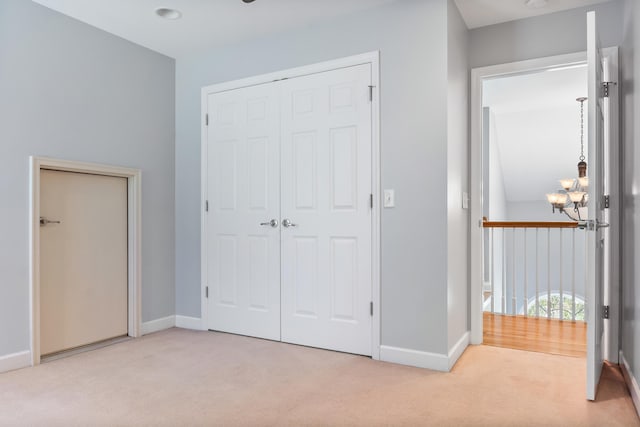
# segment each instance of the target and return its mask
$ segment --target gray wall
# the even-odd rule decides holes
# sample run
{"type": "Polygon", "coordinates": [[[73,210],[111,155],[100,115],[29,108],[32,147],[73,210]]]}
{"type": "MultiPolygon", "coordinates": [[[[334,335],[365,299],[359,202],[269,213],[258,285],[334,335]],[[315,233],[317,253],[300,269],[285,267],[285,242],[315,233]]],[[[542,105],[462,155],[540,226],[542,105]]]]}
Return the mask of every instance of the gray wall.
{"type": "Polygon", "coordinates": [[[448,293],[447,297],[448,317],[448,349],[455,345],[464,333],[469,330],[468,319],[469,304],[468,299],[469,277],[469,209],[462,209],[462,193],[469,191],[469,105],[469,86],[470,80],[468,66],[469,42],[469,32],[453,0],[448,0],[447,51],[448,92],[447,131],[448,136],[447,157],[448,253],[448,293]]]}
{"type": "Polygon", "coordinates": [[[601,33],[601,40],[603,47],[621,45],[623,14],[622,0],[617,0],[611,2],[525,19],[479,28],[470,31],[471,37],[470,64],[472,68],[569,53],[586,51],[586,18],[585,13],[590,10],[595,10],[597,14],[601,33]]]}
{"type": "Polygon", "coordinates": [[[176,79],[176,309],[178,315],[200,317],[200,89],[206,85],[376,50],[381,51],[381,113],[382,187],[396,189],[396,207],[382,212],[382,344],[445,354],[448,349],[447,329],[443,325],[447,318],[447,251],[443,250],[447,239],[447,0],[407,0],[390,5],[256,41],[203,52],[177,62],[176,79]]]}
{"type": "Polygon", "coordinates": [[[142,263],[142,316],[144,321],[174,314],[174,61],[26,0],[1,0],[0,5],[0,223],[0,356],[29,349],[28,221],[29,155],[35,155],[140,168],[143,172],[142,197],[142,263]]]}
{"type": "Polygon", "coordinates": [[[636,320],[640,317],[640,254],[637,249],[640,245],[640,227],[638,223],[638,206],[640,206],[640,196],[637,190],[640,186],[640,134],[640,124],[640,97],[637,96],[635,88],[640,80],[640,57],[636,50],[640,45],[640,7],[635,0],[627,0],[625,4],[624,35],[621,58],[622,82],[620,89],[623,110],[622,117],[622,220],[621,228],[622,232],[621,252],[622,258],[621,347],[624,356],[635,378],[639,380],[640,360],[640,329],[636,320]]]}

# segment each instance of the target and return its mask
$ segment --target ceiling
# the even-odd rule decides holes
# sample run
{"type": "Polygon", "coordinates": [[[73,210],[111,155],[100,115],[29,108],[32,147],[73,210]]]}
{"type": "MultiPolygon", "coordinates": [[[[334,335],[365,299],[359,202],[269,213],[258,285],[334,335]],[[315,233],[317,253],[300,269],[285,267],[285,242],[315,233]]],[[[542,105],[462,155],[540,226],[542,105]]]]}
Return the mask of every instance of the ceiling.
{"type": "Polygon", "coordinates": [[[546,0],[546,6],[537,8],[533,7],[527,7],[524,0],[454,0],[459,10],[469,29],[481,27],[514,20],[536,16],[605,2],[613,0],[546,0]]]}
{"type": "MultiPolygon", "coordinates": [[[[32,0],[40,4],[106,31],[166,55],[176,58],[206,49],[239,42],[310,25],[315,23],[377,7],[393,2],[400,3],[407,0],[258,0],[247,5],[240,0],[32,0]],[[173,21],[160,18],[153,12],[159,8],[174,8],[182,11],[182,18],[173,21]]],[[[454,0],[458,7],[468,27],[473,28],[604,2],[612,0],[549,0],[546,7],[535,9],[524,6],[525,0],[454,0]]]]}
{"type": "MultiPolygon", "coordinates": [[[[483,86],[483,103],[492,109],[495,121],[494,136],[497,144],[504,182],[506,200],[511,201],[545,201],[545,194],[560,189],[559,179],[577,177],[577,164],[580,151],[580,105],[576,98],[587,95],[587,67],[577,67],[502,78],[486,81],[483,86]]],[[[587,102],[585,102],[585,155],[587,141],[586,128],[587,102]]]]}
{"type": "Polygon", "coordinates": [[[166,55],[176,58],[208,48],[235,43],[270,34],[307,26],[313,23],[374,8],[397,0],[258,0],[248,5],[239,0],[32,0],[38,3],[96,27],[166,55]],[[182,18],[174,21],[160,18],[153,12],[159,8],[175,8],[182,12],[182,18]]]}

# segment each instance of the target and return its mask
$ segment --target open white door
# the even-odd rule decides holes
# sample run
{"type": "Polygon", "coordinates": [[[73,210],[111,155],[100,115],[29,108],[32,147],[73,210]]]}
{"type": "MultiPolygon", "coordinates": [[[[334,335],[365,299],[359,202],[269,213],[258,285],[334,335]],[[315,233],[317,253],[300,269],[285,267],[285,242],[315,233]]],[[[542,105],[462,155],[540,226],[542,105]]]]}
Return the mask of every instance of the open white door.
{"type": "Polygon", "coordinates": [[[604,275],[604,257],[605,237],[603,228],[607,226],[603,221],[604,215],[604,142],[603,87],[604,63],[597,30],[595,12],[588,12],[587,17],[588,100],[588,132],[589,188],[588,192],[589,202],[587,226],[587,368],[587,399],[595,400],[603,364],[603,343],[604,321],[602,310],[604,305],[603,293],[604,275]]]}

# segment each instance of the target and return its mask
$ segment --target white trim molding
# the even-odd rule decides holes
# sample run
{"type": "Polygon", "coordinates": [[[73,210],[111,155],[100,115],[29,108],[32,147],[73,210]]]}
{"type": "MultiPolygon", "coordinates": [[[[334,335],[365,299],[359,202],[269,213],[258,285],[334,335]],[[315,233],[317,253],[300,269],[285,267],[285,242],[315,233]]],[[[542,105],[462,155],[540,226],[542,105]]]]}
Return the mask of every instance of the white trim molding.
{"type": "Polygon", "coordinates": [[[449,372],[449,359],[447,355],[438,353],[425,352],[411,349],[382,345],[380,348],[380,360],[382,361],[417,367],[445,372],[449,372]]]}
{"type": "Polygon", "coordinates": [[[0,357],[0,373],[23,368],[31,366],[32,362],[31,352],[27,350],[28,351],[24,351],[6,355],[0,357]]]}
{"type": "Polygon", "coordinates": [[[176,326],[176,315],[171,315],[169,316],[149,321],[142,323],[141,331],[141,335],[145,335],[164,330],[172,328],[176,326]]]}
{"type": "Polygon", "coordinates": [[[461,337],[454,345],[449,351],[448,355],[449,367],[449,371],[451,370],[458,360],[462,355],[468,346],[470,341],[470,334],[467,330],[461,337]]]}
{"type": "Polygon", "coordinates": [[[448,354],[426,352],[410,349],[382,345],[380,348],[380,360],[388,362],[418,367],[445,372],[450,372],[457,361],[469,344],[469,332],[465,332],[456,344],[449,350],[448,354]]]}
{"type": "Polygon", "coordinates": [[[208,330],[203,323],[201,318],[191,317],[187,316],[177,315],[175,317],[175,326],[179,328],[194,330],[208,330]]]}
{"type": "Polygon", "coordinates": [[[636,379],[633,374],[627,361],[624,356],[624,355],[621,349],[619,353],[620,366],[627,386],[631,395],[634,406],[640,418],[640,388],[636,379]]]}
{"type": "MultiPolygon", "coordinates": [[[[364,64],[371,64],[372,108],[372,189],[374,207],[372,211],[372,300],[373,304],[372,335],[372,358],[376,360],[381,358],[380,334],[381,278],[381,215],[380,134],[380,55],[378,50],[366,53],[299,67],[203,87],[201,91],[201,213],[204,213],[208,190],[207,185],[207,128],[205,120],[208,108],[207,99],[210,94],[263,84],[279,80],[304,76],[364,64]]],[[[206,287],[208,282],[207,255],[207,231],[206,216],[201,214],[201,330],[206,330],[208,326],[208,307],[206,295],[206,287]]]]}
{"type": "Polygon", "coordinates": [[[36,365],[40,363],[40,230],[39,222],[40,214],[40,169],[47,169],[61,171],[86,173],[127,178],[128,186],[128,280],[128,335],[132,337],[140,337],[141,329],[141,232],[142,228],[141,203],[141,171],[137,169],[83,162],[71,161],[44,157],[30,156],[30,181],[29,262],[30,266],[29,273],[30,305],[31,365],[36,365]]]}

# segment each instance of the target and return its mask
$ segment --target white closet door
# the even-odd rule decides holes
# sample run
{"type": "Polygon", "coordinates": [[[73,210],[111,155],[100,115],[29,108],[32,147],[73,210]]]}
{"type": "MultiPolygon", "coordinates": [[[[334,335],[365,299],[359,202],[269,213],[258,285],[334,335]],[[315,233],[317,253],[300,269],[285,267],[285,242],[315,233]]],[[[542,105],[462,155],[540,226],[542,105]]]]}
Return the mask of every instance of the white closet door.
{"type": "Polygon", "coordinates": [[[277,84],[267,84],[209,95],[208,100],[209,125],[207,139],[209,212],[206,216],[207,225],[209,296],[209,329],[277,340],[280,340],[280,243],[279,226],[273,227],[268,224],[272,219],[279,222],[279,122],[277,84]]]}
{"type": "Polygon", "coordinates": [[[282,341],[366,355],[371,355],[371,233],[372,229],[370,198],[372,185],[371,166],[371,106],[368,87],[371,83],[371,64],[365,64],[287,80],[281,82],[281,97],[282,231],[282,341]],[[286,228],[286,220],[294,224],[286,228]]]}

